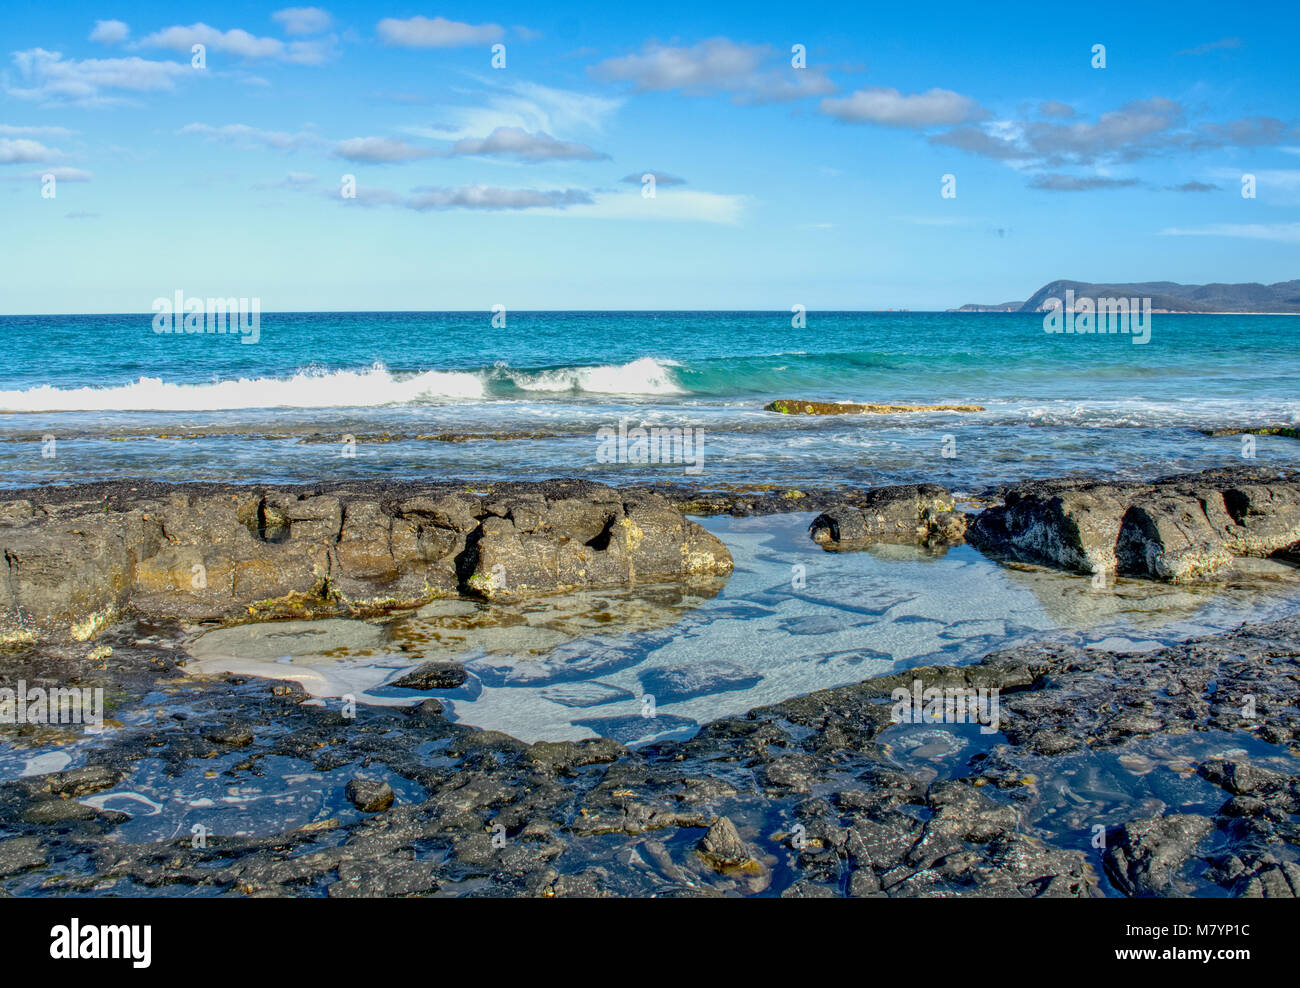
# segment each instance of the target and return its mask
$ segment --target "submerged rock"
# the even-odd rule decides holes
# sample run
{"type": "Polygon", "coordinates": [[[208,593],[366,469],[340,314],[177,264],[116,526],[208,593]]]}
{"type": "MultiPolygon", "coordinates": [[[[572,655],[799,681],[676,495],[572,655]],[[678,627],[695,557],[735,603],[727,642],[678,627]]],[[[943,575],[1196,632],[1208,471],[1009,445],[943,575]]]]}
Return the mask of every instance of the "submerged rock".
{"type": "Polygon", "coordinates": [[[661,705],[724,692],[750,689],[762,680],[762,676],[734,663],[721,660],[711,660],[674,667],[649,669],[639,677],[644,693],[654,696],[656,703],[661,705]]]}
{"type": "Polygon", "coordinates": [[[860,414],[864,413],[883,414],[942,411],[969,412],[985,411],[984,406],[973,404],[908,404],[848,403],[783,399],[770,402],[764,410],[788,414],[827,415],[860,414]]]}
{"type": "Polygon", "coordinates": [[[1162,479],[1150,484],[1054,480],[1018,485],[1006,491],[1004,503],[977,514],[967,533],[967,540],[981,549],[1018,561],[1040,563],[1110,579],[1117,575],[1184,583],[1216,578],[1230,570],[1236,557],[1295,556],[1300,549],[1300,483],[1287,474],[1266,474],[1237,470],[1212,470],[1200,474],[1162,479]]]}

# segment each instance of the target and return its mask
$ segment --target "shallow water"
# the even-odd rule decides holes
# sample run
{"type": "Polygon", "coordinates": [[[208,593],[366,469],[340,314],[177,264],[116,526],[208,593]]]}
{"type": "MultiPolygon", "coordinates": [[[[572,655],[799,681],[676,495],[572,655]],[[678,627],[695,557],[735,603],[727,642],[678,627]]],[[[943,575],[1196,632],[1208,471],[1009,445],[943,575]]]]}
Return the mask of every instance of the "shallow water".
{"type": "Polygon", "coordinates": [[[727,544],[735,560],[735,573],[716,596],[666,587],[543,598],[519,606],[439,601],[414,616],[386,623],[340,620],[254,625],[201,633],[189,647],[199,661],[190,671],[211,674],[227,671],[298,680],[317,697],[354,696],[359,703],[406,704],[425,696],[438,696],[452,719],[533,741],[609,736],[634,745],[660,737],[688,737],[706,722],[795,696],[918,665],[967,663],[1011,645],[1044,639],[1107,649],[1138,650],[1300,611],[1300,570],[1263,560],[1254,565],[1254,575],[1199,589],[1125,580],[1097,590],[1089,578],[1035,567],[999,565],[966,545],[936,556],[915,548],[886,546],[870,552],[827,553],[807,538],[807,513],[742,519],[719,517],[700,521],[727,544]],[[465,664],[471,678],[459,689],[425,693],[387,686],[424,660],[452,658],[465,664]]]}

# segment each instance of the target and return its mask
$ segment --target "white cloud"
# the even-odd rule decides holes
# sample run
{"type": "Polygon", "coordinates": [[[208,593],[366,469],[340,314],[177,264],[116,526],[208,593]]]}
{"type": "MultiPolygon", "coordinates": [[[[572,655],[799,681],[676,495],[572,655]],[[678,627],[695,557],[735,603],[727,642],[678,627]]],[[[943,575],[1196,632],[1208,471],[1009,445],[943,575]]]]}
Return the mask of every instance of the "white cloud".
{"type": "Polygon", "coordinates": [[[427,149],[417,147],[399,139],[375,137],[358,137],[339,141],[335,147],[335,152],[338,156],[355,162],[368,163],[397,163],[431,156],[433,152],[427,149]]]}
{"type": "Polygon", "coordinates": [[[504,35],[504,29],[496,24],[473,25],[449,20],[442,17],[428,18],[421,15],[407,19],[385,18],[379,21],[376,29],[380,38],[388,44],[408,47],[431,48],[463,47],[499,41],[504,35]]]}
{"type": "Polygon", "coordinates": [[[13,53],[13,59],[20,82],[16,84],[5,77],[5,92],[12,97],[48,104],[67,104],[91,106],[122,102],[122,98],[105,95],[105,90],[122,90],[134,92],[155,92],[175,89],[175,79],[194,74],[189,65],[166,61],[153,61],[137,57],[105,59],[65,60],[61,53],[36,48],[13,53]]]}
{"type": "Polygon", "coordinates": [[[97,20],[95,26],[89,36],[88,40],[105,44],[117,44],[127,40],[130,34],[129,26],[124,22],[117,20],[97,20]]]}
{"type": "Polygon", "coordinates": [[[530,133],[520,128],[500,127],[493,130],[488,137],[480,139],[468,138],[457,141],[451,151],[451,155],[498,156],[511,157],[526,161],[567,160],[590,160],[607,159],[609,155],[598,152],[586,144],[559,141],[545,132],[530,133]]]}
{"type": "Polygon", "coordinates": [[[33,163],[43,162],[57,159],[62,157],[62,153],[38,142],[27,138],[0,138],[0,164],[33,163]]]}
{"type": "Polygon", "coordinates": [[[272,14],[272,19],[280,23],[285,33],[291,36],[317,34],[325,32],[332,26],[333,18],[329,12],[317,7],[292,7],[277,11],[272,14]]]}
{"type": "Polygon", "coordinates": [[[1177,236],[1207,236],[1257,239],[1285,243],[1300,244],[1300,221],[1289,223],[1255,224],[1213,224],[1198,228],[1170,227],[1161,231],[1162,235],[1177,236]]]}
{"type": "Polygon", "coordinates": [[[675,89],[708,89],[733,88],[756,72],[768,50],[763,46],[739,44],[725,38],[714,38],[689,47],[674,47],[648,43],[641,53],[606,59],[590,69],[593,76],[604,81],[628,81],[642,91],[663,91],[675,89]]]}
{"type": "Polygon", "coordinates": [[[736,102],[757,103],[787,101],[833,92],[835,88],[821,67],[794,69],[777,50],[769,46],[738,43],[720,36],[690,46],[669,46],[648,42],[639,53],[606,59],[588,70],[596,80],[630,82],[637,91],[679,91],[696,95],[718,92],[732,92],[736,102]]]}
{"type": "Polygon", "coordinates": [[[924,93],[904,94],[896,89],[885,87],[869,87],[857,91],[846,97],[824,99],[820,105],[821,112],[847,123],[872,123],[891,127],[924,128],[938,126],[949,126],[979,119],[988,114],[972,99],[947,89],[933,88],[924,93]]]}
{"type": "Polygon", "coordinates": [[[145,37],[136,43],[138,47],[163,48],[189,54],[194,44],[201,44],[211,51],[222,52],[251,60],[272,59],[294,64],[313,65],[321,64],[335,54],[334,38],[287,42],[276,38],[258,37],[242,29],[220,30],[200,22],[189,26],[170,26],[145,37]]]}

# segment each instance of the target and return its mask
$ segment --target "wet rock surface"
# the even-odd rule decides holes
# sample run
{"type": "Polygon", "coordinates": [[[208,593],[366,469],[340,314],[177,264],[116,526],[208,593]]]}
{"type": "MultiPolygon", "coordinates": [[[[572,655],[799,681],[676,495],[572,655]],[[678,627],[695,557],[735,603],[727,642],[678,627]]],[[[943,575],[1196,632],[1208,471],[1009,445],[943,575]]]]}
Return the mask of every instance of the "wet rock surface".
{"type": "Polygon", "coordinates": [[[222,485],[97,484],[8,492],[0,503],[0,542],[6,566],[0,585],[0,638],[17,643],[41,636],[85,641],[122,617],[198,621],[384,613],[456,594],[504,599],[576,589],[725,575],[733,565],[725,547],[660,496],[647,492],[624,493],[598,483],[561,481],[493,485],[483,490],[452,484],[345,484],[286,488],[222,485]]]}
{"type": "Polygon", "coordinates": [[[819,415],[872,414],[889,414],[913,412],[932,412],[936,411],[973,412],[985,411],[984,406],[973,404],[902,404],[880,403],[854,403],[832,402],[798,399],[780,399],[765,405],[765,410],[786,414],[819,415]]]}
{"type": "Polygon", "coordinates": [[[412,672],[394,681],[391,685],[395,687],[416,690],[454,689],[464,684],[468,677],[465,667],[456,661],[432,660],[423,663],[412,672]]]}
{"type": "Polygon", "coordinates": [[[72,762],[0,783],[0,890],[7,894],[446,895],[661,895],[904,896],[1295,895],[1300,886],[1300,708],[1300,618],[1290,618],[1151,652],[1129,653],[1042,645],[1005,650],[968,667],[924,667],[800,697],[703,725],[692,737],[630,749],[608,738],[532,744],[445,720],[437,700],[396,708],[310,704],[298,687],[252,679],[190,680],[176,677],[180,655],[163,629],[110,630],[111,655],[92,658],[89,643],[28,647],[0,655],[1,685],[61,678],[110,687],[110,725],[103,735],[50,748],[32,727],[2,729],[8,750],[63,751],[72,762]],[[999,689],[996,731],[972,723],[900,721],[894,690],[999,689]],[[358,809],[386,787],[396,797],[383,813],[358,809]]]}
{"type": "Polygon", "coordinates": [[[810,525],[810,538],[828,550],[848,550],[865,548],[877,543],[892,543],[943,546],[961,542],[966,528],[965,516],[956,510],[953,494],[938,485],[924,484],[887,487],[869,491],[855,504],[841,504],[817,516],[810,525]]]}
{"type": "Polygon", "coordinates": [[[1294,473],[1230,469],[1164,478],[1151,483],[1117,483],[1086,480],[1051,480],[1003,488],[1004,504],[984,510],[972,520],[966,539],[982,550],[1018,561],[1040,563],[1111,579],[1118,575],[1176,582],[1211,580],[1230,570],[1236,557],[1300,558],[1300,482],[1294,473]]]}

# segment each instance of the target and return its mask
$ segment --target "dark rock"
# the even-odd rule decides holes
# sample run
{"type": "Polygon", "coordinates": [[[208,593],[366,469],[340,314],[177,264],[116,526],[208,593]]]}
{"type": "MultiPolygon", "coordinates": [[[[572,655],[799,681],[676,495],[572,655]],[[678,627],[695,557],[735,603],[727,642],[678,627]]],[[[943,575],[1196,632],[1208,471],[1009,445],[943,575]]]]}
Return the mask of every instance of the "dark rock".
{"type": "Polygon", "coordinates": [[[1129,895],[1144,896],[1179,894],[1177,885],[1180,869],[1195,853],[1197,845],[1215,827],[1211,819],[1197,815],[1173,815],[1141,819],[1121,826],[1108,835],[1105,859],[1108,872],[1117,885],[1129,895]]]}
{"type": "Polygon", "coordinates": [[[454,689],[461,686],[466,682],[468,675],[463,665],[456,661],[432,660],[421,664],[415,670],[390,684],[394,687],[415,690],[433,690],[454,689]]]}
{"type": "Polygon", "coordinates": [[[8,877],[44,865],[47,859],[45,851],[40,841],[34,837],[13,837],[0,841],[0,878],[8,877]]]}
{"type": "Polygon", "coordinates": [[[584,480],[495,485],[489,498],[477,498],[449,484],[341,484],[336,489],[246,487],[227,485],[92,484],[14,493],[0,503],[0,546],[8,563],[8,579],[0,585],[0,635],[88,638],[129,613],[151,621],[202,621],[374,614],[418,606],[440,596],[516,597],[577,589],[726,576],[733,565],[725,547],[661,496],[647,491],[626,493],[584,480]]]}
{"type": "Polygon", "coordinates": [[[741,838],[733,822],[725,816],[717,819],[709,828],[697,845],[697,852],[704,861],[717,871],[724,872],[732,870],[755,870],[760,867],[751,848],[741,838]]]}
{"type": "Polygon", "coordinates": [[[966,527],[965,516],[956,511],[952,493],[936,485],[924,484],[879,488],[866,492],[856,503],[839,505],[819,515],[810,525],[810,537],[826,549],[851,550],[864,548],[877,543],[938,545],[961,542],[966,527]]]}
{"type": "Polygon", "coordinates": [[[1118,575],[1179,582],[1213,579],[1230,569],[1234,557],[1294,553],[1300,543],[1300,483],[1284,474],[1264,474],[1242,470],[1214,470],[1195,475],[1167,478],[1151,484],[1084,481],[1040,481],[1009,488],[1003,504],[978,513],[966,536],[976,547],[1015,560],[1039,563],[1108,578],[1118,575]]]}
{"type": "Polygon", "coordinates": [[[395,797],[391,786],[385,782],[361,778],[353,778],[346,786],[346,796],[355,807],[365,813],[380,813],[392,806],[395,797]]]}
{"type": "Polygon", "coordinates": [[[214,743],[234,747],[245,747],[251,745],[255,738],[253,733],[246,728],[235,726],[221,726],[207,729],[203,733],[203,738],[214,743]]]}

